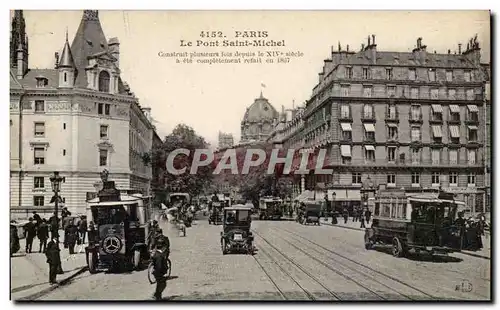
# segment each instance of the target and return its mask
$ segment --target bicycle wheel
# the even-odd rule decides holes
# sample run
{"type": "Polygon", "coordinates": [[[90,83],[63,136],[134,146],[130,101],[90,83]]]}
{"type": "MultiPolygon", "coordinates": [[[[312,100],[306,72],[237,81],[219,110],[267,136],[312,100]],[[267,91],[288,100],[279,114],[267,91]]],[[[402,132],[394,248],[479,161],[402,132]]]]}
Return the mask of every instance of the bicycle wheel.
{"type": "Polygon", "coordinates": [[[171,276],[172,264],[170,260],[171,259],[167,259],[167,277],[169,278],[171,276]]]}
{"type": "Polygon", "coordinates": [[[157,283],[156,282],[156,280],[153,274],[154,266],[153,262],[150,262],[148,266],[148,279],[151,284],[157,283]]]}

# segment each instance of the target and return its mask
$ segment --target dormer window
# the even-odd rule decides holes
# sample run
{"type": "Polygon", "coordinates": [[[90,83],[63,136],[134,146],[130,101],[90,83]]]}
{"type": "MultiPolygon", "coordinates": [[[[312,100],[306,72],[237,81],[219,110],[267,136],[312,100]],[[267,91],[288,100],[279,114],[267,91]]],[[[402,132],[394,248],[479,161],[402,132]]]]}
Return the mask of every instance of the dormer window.
{"type": "Polygon", "coordinates": [[[36,87],[38,88],[42,88],[47,86],[48,84],[48,79],[42,76],[38,76],[40,77],[36,77],[36,87]]]}
{"type": "Polygon", "coordinates": [[[102,92],[109,92],[110,86],[110,76],[108,72],[103,70],[99,74],[99,79],[98,90],[102,92]]]}

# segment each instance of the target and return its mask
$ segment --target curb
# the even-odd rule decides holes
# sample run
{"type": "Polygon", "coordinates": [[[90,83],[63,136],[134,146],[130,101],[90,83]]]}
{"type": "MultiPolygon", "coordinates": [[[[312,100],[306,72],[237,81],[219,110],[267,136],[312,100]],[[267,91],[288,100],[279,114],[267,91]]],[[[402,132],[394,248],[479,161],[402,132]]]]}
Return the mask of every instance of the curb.
{"type": "Polygon", "coordinates": [[[71,280],[77,276],[87,271],[87,266],[84,266],[79,269],[67,277],[59,281],[58,282],[58,283],[40,291],[24,297],[14,300],[15,302],[32,301],[37,299],[55,290],[60,287],[65,285],[71,280]]]}
{"type": "MultiPolygon", "coordinates": [[[[466,251],[468,252],[462,251],[456,253],[462,253],[462,254],[470,256],[484,259],[489,260],[491,260],[491,257],[490,257],[472,252],[466,251]]],[[[326,225],[336,227],[353,230],[361,231],[365,231],[365,229],[360,228],[356,228],[344,226],[336,224],[332,224],[327,222],[322,222],[321,225],[326,225]]]]}

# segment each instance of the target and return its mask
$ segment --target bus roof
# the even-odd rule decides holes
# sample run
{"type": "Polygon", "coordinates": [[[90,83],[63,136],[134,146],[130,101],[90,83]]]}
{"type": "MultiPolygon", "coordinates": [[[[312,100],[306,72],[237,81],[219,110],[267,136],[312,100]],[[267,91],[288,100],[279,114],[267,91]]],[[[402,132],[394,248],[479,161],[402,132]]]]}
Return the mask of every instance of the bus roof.
{"type": "Polygon", "coordinates": [[[224,210],[251,210],[252,208],[252,207],[240,204],[236,204],[236,205],[225,207],[224,210]]]}

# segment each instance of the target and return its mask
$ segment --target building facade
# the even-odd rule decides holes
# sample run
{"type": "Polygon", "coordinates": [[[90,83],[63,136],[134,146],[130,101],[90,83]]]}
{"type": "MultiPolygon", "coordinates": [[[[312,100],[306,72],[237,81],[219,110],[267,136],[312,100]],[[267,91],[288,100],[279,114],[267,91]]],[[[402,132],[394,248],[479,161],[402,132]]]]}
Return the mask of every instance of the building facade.
{"type": "Polygon", "coordinates": [[[134,189],[149,194],[152,169],[145,159],[151,150],[155,133],[154,128],[142,108],[130,88],[120,77],[119,56],[119,42],[117,38],[106,39],[100,23],[97,11],[85,10],[71,46],[67,34],[61,54],[56,53],[54,68],[32,69],[28,67],[28,38],[22,11],[15,11],[11,29],[10,110],[10,197],[11,210],[37,210],[41,213],[52,209],[54,205],[49,203],[53,194],[49,178],[57,170],[65,179],[61,191],[65,206],[73,212],[84,212],[86,196],[100,187],[100,172],[107,169],[112,180],[116,182],[118,189],[134,189]]]}
{"type": "Polygon", "coordinates": [[[263,97],[262,92],[250,107],[248,107],[241,123],[241,142],[244,143],[251,141],[266,141],[269,135],[278,121],[279,114],[269,101],[263,97]]]}
{"type": "Polygon", "coordinates": [[[332,50],[331,59],[325,60],[323,69],[303,114],[304,127],[302,133],[304,148],[326,148],[328,152],[328,166],[334,169],[333,175],[309,175],[306,179],[306,188],[314,189],[317,183],[328,184],[329,199],[336,192],[336,199],[351,207],[360,203],[360,188],[369,181],[375,186],[383,185],[417,191],[440,187],[444,190],[458,194],[458,198],[467,200],[469,207],[479,212],[483,205],[485,178],[485,105],[483,101],[484,78],[480,64],[480,48],[476,39],[471,39],[463,51],[460,44],[458,53],[440,54],[428,51],[420,37],[412,52],[390,52],[377,50],[375,36],[371,36],[359,52],[349,51],[349,45],[344,51],[339,44],[338,52],[332,50]]]}
{"type": "Polygon", "coordinates": [[[233,147],[234,143],[234,139],[232,134],[231,133],[227,133],[219,132],[218,141],[218,148],[220,149],[229,148],[233,147]]]}

